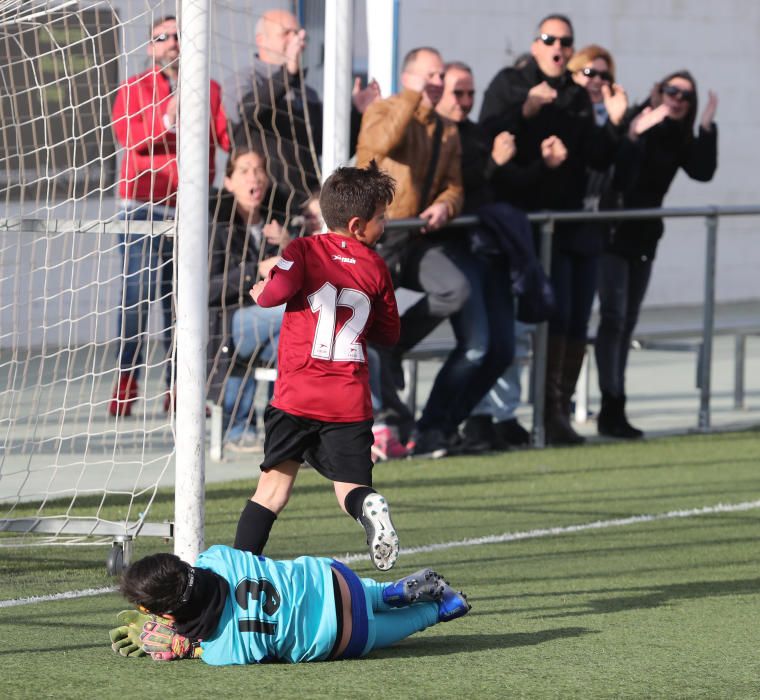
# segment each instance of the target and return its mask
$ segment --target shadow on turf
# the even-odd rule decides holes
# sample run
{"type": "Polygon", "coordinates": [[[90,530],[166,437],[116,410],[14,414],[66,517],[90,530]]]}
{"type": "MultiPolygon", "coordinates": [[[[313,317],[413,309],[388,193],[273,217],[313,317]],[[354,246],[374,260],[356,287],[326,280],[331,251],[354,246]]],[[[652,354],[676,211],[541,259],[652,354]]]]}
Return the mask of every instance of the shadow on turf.
{"type": "Polygon", "coordinates": [[[400,656],[408,656],[412,650],[415,656],[438,656],[492,650],[533,646],[558,639],[571,638],[597,633],[596,631],[581,627],[562,628],[543,630],[535,632],[495,634],[451,635],[440,635],[428,637],[413,637],[398,645],[374,652],[364,660],[388,658],[400,656]]]}
{"type": "MultiPolygon", "coordinates": [[[[749,579],[702,581],[660,586],[654,586],[621,590],[626,594],[615,597],[594,599],[578,604],[583,606],[582,610],[552,614],[541,613],[541,619],[585,616],[591,614],[607,614],[639,609],[652,609],[675,602],[723,596],[748,595],[756,595],[760,589],[760,578],[749,579]]],[[[597,594],[618,593],[621,589],[602,589],[592,591],[597,594]]]]}

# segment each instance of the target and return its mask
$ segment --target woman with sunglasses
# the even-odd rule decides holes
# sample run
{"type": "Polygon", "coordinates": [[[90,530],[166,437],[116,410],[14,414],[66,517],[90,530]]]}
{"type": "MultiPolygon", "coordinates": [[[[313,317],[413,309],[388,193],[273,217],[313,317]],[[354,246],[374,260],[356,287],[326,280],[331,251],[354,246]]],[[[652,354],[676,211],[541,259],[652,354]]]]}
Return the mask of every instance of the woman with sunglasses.
{"type": "MultiPolygon", "coordinates": [[[[697,112],[697,83],[688,71],[683,70],[669,74],[655,86],[649,99],[631,110],[625,121],[628,136],[622,142],[616,166],[615,183],[621,193],[623,208],[659,208],[677,172],[681,168],[692,179],[703,182],[711,181],[717,166],[717,128],[714,122],[718,101],[715,93],[709,91],[707,104],[699,119],[698,135],[693,134],[697,112]]],[[[624,221],[612,227],[601,260],[599,281],[600,319],[595,348],[602,402],[598,420],[598,433],[620,438],[641,438],[643,433],[629,424],[625,412],[625,370],[632,336],[650,277],[657,246],[664,229],[662,219],[652,219],[624,221]]]]}

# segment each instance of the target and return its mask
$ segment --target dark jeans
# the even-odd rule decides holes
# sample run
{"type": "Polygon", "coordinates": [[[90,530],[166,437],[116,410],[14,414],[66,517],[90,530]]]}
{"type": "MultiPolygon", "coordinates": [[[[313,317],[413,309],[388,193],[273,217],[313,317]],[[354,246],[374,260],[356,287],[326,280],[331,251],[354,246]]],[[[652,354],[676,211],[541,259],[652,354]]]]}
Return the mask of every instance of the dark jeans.
{"type": "MultiPolygon", "coordinates": [[[[429,242],[417,236],[408,241],[408,248],[401,257],[403,261],[394,281],[398,286],[426,293],[423,297],[404,312],[401,318],[401,334],[394,352],[403,353],[411,349],[431,332],[445,319],[462,309],[470,294],[470,287],[467,277],[452,258],[450,251],[444,242],[429,242]]],[[[408,425],[414,421],[408,409],[398,396],[394,383],[389,349],[376,348],[379,358],[379,387],[372,386],[373,406],[377,420],[408,425]]],[[[389,263],[389,267],[395,267],[386,250],[379,246],[378,250],[389,263]]]]}
{"type": "Polygon", "coordinates": [[[555,295],[556,310],[549,322],[549,330],[552,335],[565,336],[574,340],[586,342],[588,324],[597,287],[599,255],[585,255],[559,250],[555,248],[552,253],[551,280],[555,295]]]}
{"type": "MultiPolygon", "coordinates": [[[[172,338],[172,301],[174,262],[173,258],[174,246],[173,240],[162,235],[127,233],[119,236],[123,262],[123,277],[122,306],[117,317],[117,332],[120,339],[117,355],[119,366],[122,371],[132,370],[135,377],[139,376],[140,366],[143,362],[143,350],[146,344],[150,300],[160,298],[162,307],[160,330],[167,356],[171,354],[172,338]],[[160,270],[160,285],[157,285],[157,274],[160,270]]],[[[135,221],[164,220],[175,216],[172,208],[146,206],[120,211],[118,219],[135,221]]],[[[167,369],[167,386],[171,379],[171,365],[167,369]]]]}
{"type": "Polygon", "coordinates": [[[457,344],[437,374],[418,425],[420,431],[438,428],[448,435],[452,434],[511,363],[514,353],[514,306],[508,260],[502,256],[480,257],[467,252],[457,255],[457,264],[469,283],[470,293],[462,308],[450,317],[457,344]]]}
{"type": "Polygon", "coordinates": [[[625,394],[625,372],[633,331],[637,322],[640,308],[649,282],[653,263],[651,259],[644,260],[623,258],[617,255],[607,253],[601,256],[599,283],[600,311],[600,321],[596,336],[595,353],[601,392],[620,398],[625,394]]]}

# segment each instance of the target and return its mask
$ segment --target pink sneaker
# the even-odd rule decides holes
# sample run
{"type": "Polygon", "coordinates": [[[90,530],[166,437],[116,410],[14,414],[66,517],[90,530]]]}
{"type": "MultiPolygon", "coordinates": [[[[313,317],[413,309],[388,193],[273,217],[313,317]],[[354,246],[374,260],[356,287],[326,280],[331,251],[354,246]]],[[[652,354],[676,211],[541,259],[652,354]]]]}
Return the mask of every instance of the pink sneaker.
{"type": "Polygon", "coordinates": [[[407,449],[400,442],[394,431],[388,426],[384,424],[378,424],[373,427],[374,444],[371,449],[373,462],[403,458],[407,456],[407,449]]]}

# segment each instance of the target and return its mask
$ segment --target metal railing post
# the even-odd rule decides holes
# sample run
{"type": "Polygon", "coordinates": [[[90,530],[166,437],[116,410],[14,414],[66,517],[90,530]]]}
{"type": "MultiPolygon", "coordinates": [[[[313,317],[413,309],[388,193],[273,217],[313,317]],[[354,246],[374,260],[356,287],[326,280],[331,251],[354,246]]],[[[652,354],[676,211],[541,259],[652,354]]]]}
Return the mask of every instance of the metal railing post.
{"type": "MultiPolygon", "coordinates": [[[[544,413],[545,407],[546,363],[547,358],[548,336],[548,322],[537,324],[535,335],[533,385],[533,409],[532,442],[535,447],[545,447],[544,413]]],[[[552,242],[554,233],[554,220],[550,218],[541,224],[540,255],[542,266],[548,277],[551,270],[552,242]]]]}
{"type": "Polygon", "coordinates": [[[705,272],[704,285],[703,324],[702,350],[700,354],[699,376],[700,398],[700,405],[698,419],[698,432],[708,432],[710,428],[710,405],[712,352],[715,309],[715,284],[717,249],[717,236],[718,218],[716,214],[706,216],[706,230],[705,272]]]}

